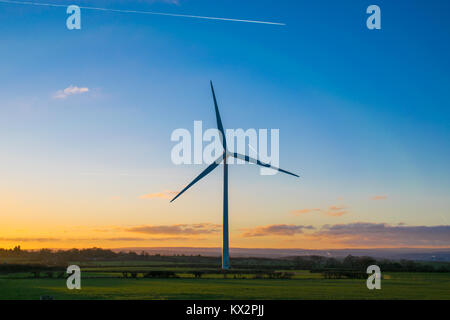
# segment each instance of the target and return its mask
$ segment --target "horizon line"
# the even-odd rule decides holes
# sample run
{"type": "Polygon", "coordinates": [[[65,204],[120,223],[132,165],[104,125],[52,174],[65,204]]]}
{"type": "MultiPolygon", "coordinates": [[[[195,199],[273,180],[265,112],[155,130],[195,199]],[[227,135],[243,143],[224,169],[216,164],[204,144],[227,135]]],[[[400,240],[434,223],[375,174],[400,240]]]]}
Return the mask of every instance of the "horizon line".
{"type": "MultiPolygon", "coordinates": [[[[339,248],[309,249],[303,248],[262,248],[240,247],[234,247],[233,250],[287,250],[292,251],[296,250],[311,251],[324,251],[347,250],[389,250],[422,249],[445,250],[450,250],[450,246],[448,247],[367,247],[353,248],[349,247],[339,248]]],[[[73,247],[69,248],[47,247],[36,248],[20,249],[24,251],[29,250],[39,250],[43,249],[56,250],[67,250],[78,249],[76,250],[93,249],[111,250],[132,249],[138,250],[147,249],[217,249],[221,251],[222,247],[188,247],[184,246],[166,247],[131,247],[133,246],[125,247],[101,247],[93,246],[91,247],[73,247]]],[[[0,247],[0,250],[10,250],[10,249],[18,246],[23,247],[19,244],[10,248],[4,248],[0,247]]]]}

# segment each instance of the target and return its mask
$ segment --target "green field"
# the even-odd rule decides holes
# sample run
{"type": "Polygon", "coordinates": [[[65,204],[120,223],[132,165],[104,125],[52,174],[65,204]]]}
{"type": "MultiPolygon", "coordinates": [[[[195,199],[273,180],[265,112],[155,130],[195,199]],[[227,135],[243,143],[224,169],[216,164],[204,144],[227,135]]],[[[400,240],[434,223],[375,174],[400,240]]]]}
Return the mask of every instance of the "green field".
{"type": "Polygon", "coordinates": [[[35,279],[22,276],[14,278],[7,276],[0,278],[0,299],[38,299],[43,295],[49,295],[57,299],[450,299],[450,273],[386,273],[381,283],[382,290],[367,290],[365,280],[341,279],[334,280],[324,279],[318,274],[310,273],[306,271],[297,271],[294,279],[239,279],[216,277],[197,279],[183,277],[176,279],[148,279],[140,278],[136,279],[122,278],[86,278],[98,275],[90,272],[84,279],[82,274],[82,290],[68,290],[64,279],[35,279]]]}
{"type": "Polygon", "coordinates": [[[22,252],[5,256],[0,267],[0,300],[23,299],[37,300],[44,296],[50,296],[55,300],[68,299],[190,299],[194,300],[211,299],[263,299],[307,299],[311,300],[330,299],[441,299],[450,300],[450,273],[449,264],[445,262],[379,261],[382,272],[381,290],[368,290],[366,284],[366,266],[375,262],[365,257],[349,257],[339,260],[314,256],[275,259],[263,258],[233,258],[233,269],[226,271],[220,270],[220,258],[197,256],[156,256],[117,254],[95,248],[94,255],[90,250],[78,252],[74,256],[64,256],[68,253],[43,253],[22,252]],[[79,265],[81,269],[81,290],[69,290],[66,285],[65,272],[67,265],[79,265]],[[96,258],[106,254],[108,259],[96,258]]]}

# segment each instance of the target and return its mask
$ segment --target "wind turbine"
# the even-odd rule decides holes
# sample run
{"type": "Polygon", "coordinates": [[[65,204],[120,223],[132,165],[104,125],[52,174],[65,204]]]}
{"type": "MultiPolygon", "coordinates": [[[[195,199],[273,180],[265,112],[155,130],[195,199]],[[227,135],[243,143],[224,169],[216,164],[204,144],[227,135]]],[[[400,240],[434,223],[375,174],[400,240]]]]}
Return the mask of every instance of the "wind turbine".
{"type": "Polygon", "coordinates": [[[223,236],[222,269],[230,269],[229,256],[229,248],[228,213],[228,169],[227,158],[231,157],[272,169],[297,177],[299,177],[298,175],[262,162],[257,159],[252,158],[248,156],[233,152],[228,151],[227,147],[226,138],[220,115],[216,98],[212,81],[210,83],[215,109],[217,125],[220,135],[220,140],[224,150],[222,155],[217,159],[190,183],[169,202],[175,201],[179,197],[186,191],[196,183],[215,169],[223,161],[224,167],[223,212],[223,236]]]}

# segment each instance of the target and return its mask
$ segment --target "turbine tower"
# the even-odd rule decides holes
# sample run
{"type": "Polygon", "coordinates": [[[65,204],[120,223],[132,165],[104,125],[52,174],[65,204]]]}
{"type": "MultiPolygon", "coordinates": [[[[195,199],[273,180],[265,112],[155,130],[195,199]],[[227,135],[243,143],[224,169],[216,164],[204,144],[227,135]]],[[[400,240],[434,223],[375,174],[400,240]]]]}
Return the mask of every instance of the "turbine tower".
{"type": "Polygon", "coordinates": [[[229,239],[228,216],[228,169],[227,158],[231,157],[272,169],[297,177],[299,177],[298,175],[262,162],[257,159],[252,158],[246,155],[228,151],[225,132],[222,123],[216,98],[212,81],[210,82],[216,117],[217,125],[220,135],[220,140],[224,150],[222,155],[217,159],[181,191],[169,202],[175,201],[179,197],[187,190],[204,177],[214,170],[223,160],[224,174],[223,205],[223,236],[222,269],[230,269],[229,256],[229,239]]]}

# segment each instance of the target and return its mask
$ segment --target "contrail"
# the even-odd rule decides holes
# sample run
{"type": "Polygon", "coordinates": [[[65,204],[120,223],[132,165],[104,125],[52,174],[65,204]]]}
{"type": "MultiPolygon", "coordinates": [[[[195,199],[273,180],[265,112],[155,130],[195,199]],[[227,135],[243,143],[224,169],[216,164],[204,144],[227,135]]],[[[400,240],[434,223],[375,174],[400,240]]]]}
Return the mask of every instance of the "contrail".
{"type": "MultiPolygon", "coordinates": [[[[79,8],[86,10],[92,10],[113,12],[124,13],[144,14],[151,15],[178,17],[191,18],[209,20],[213,20],[235,22],[262,24],[271,25],[286,26],[285,23],[263,21],[253,20],[239,19],[216,17],[203,16],[180,14],[146,11],[114,9],[97,7],[79,6],[79,8]]],[[[48,3],[43,3],[27,1],[0,0],[0,3],[16,4],[21,5],[33,5],[37,6],[58,7],[68,7],[68,5],[48,3]]]]}

